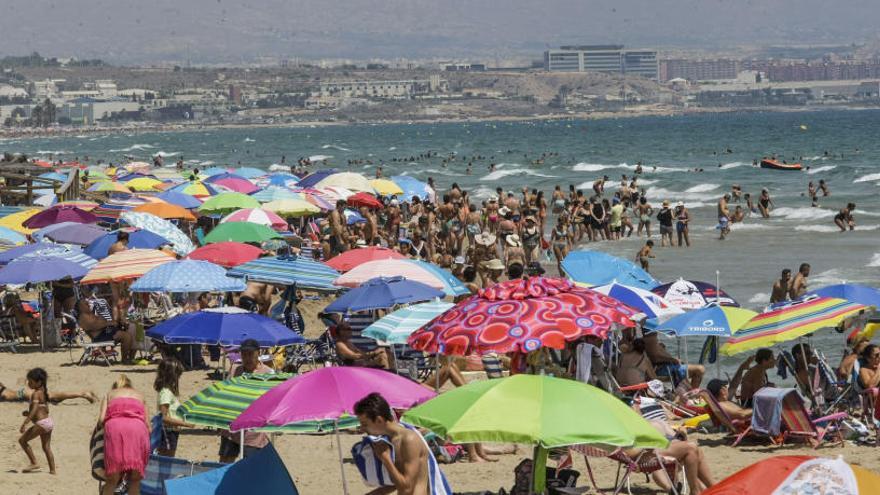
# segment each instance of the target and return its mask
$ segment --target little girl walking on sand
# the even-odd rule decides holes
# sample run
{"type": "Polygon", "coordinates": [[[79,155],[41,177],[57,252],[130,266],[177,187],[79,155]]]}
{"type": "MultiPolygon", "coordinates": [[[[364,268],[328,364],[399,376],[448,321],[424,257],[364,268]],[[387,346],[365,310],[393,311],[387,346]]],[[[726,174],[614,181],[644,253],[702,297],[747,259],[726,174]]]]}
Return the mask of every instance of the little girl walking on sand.
{"type": "Polygon", "coordinates": [[[54,425],[48,410],[47,372],[41,368],[33,368],[26,375],[28,387],[34,391],[31,397],[29,409],[22,413],[26,418],[20,429],[22,435],[19,439],[19,443],[29,459],[30,465],[21,471],[27,473],[37,472],[41,469],[33,451],[29,444],[30,441],[39,436],[41,441],[42,447],[47,459],[50,474],[56,474],[54,456],[51,450],[51,435],[54,425]],[[29,422],[34,423],[28,428],[29,422]]]}

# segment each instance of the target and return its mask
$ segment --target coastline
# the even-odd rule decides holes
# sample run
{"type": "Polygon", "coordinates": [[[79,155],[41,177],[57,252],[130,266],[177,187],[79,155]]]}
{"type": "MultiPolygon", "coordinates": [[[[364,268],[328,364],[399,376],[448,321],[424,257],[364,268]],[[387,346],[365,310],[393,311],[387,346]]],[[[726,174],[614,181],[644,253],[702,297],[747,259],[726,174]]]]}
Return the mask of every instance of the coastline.
{"type": "Polygon", "coordinates": [[[8,140],[32,139],[103,134],[140,134],[196,131],[210,129],[294,128],[369,125],[438,124],[507,122],[626,119],[648,117],[669,117],[700,114],[765,113],[803,113],[827,111],[853,111],[876,110],[880,107],[874,107],[843,105],[824,105],[820,106],[798,107],[779,106],[734,108],[726,107],[710,107],[674,108],[664,106],[639,108],[620,112],[587,112],[555,113],[540,115],[495,115],[467,117],[442,117],[403,119],[360,120],[356,121],[307,120],[275,123],[239,123],[205,122],[194,123],[178,122],[166,124],[159,124],[75,127],[26,128],[21,130],[0,128],[0,144],[8,140]]]}

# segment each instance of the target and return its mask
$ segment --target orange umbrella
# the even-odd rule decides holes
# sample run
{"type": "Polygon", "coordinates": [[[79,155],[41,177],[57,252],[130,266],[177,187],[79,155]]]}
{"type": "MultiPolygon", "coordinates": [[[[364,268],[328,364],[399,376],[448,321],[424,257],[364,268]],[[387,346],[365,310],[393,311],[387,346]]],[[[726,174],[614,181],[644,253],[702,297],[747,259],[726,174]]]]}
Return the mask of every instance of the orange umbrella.
{"type": "Polygon", "coordinates": [[[196,217],[188,210],[179,206],[167,203],[162,203],[156,202],[154,203],[148,203],[135,207],[132,211],[149,213],[151,214],[164,219],[177,219],[191,221],[195,221],[196,217]]]}

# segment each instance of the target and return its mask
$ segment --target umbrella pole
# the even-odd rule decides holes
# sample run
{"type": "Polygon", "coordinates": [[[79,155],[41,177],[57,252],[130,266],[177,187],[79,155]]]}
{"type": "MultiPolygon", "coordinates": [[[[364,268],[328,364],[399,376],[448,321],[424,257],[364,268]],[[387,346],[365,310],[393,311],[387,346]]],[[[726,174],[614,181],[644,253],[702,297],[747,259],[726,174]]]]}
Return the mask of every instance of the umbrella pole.
{"type": "Polygon", "coordinates": [[[243,429],[241,430],[240,431],[240,441],[239,443],[240,447],[239,451],[238,458],[237,458],[239,461],[243,459],[244,455],[245,446],[244,444],[245,430],[243,429]]]}
{"type": "Polygon", "coordinates": [[[41,289],[39,292],[40,318],[39,317],[40,325],[40,338],[41,352],[45,352],[45,340],[44,321],[46,310],[44,302],[43,292],[41,289]]]}
{"type": "MultiPolygon", "coordinates": [[[[798,342],[801,347],[801,354],[804,367],[807,377],[807,381],[806,385],[810,395],[811,403],[815,402],[815,394],[812,385],[812,380],[810,376],[809,368],[807,358],[804,352],[804,346],[803,337],[799,337],[798,342]]],[[[797,375],[795,372],[795,380],[797,384],[797,375]]]]}
{"type": "Polygon", "coordinates": [[[533,464],[531,474],[531,487],[530,492],[534,494],[542,494],[545,492],[546,484],[546,464],[548,456],[548,450],[543,448],[539,445],[535,445],[533,452],[533,464]]]}
{"type": "Polygon", "coordinates": [[[682,336],[681,339],[683,341],[684,355],[684,360],[686,372],[686,378],[685,378],[688,382],[688,387],[690,387],[689,364],[689,359],[687,347],[687,341],[685,336],[682,336]]]}
{"type": "Polygon", "coordinates": [[[338,424],[338,418],[334,420],[334,431],[336,438],[337,451],[340,465],[341,475],[343,487],[343,491],[344,495],[348,495],[348,487],[344,469],[342,449],[341,448],[340,438],[338,424]]]}
{"type": "MultiPolygon", "coordinates": [[[[716,360],[715,364],[716,374],[716,378],[721,378],[721,358],[719,350],[720,350],[720,339],[716,339],[713,344],[715,348],[716,360]]],[[[720,270],[716,270],[716,301],[720,303],[720,270]]]]}

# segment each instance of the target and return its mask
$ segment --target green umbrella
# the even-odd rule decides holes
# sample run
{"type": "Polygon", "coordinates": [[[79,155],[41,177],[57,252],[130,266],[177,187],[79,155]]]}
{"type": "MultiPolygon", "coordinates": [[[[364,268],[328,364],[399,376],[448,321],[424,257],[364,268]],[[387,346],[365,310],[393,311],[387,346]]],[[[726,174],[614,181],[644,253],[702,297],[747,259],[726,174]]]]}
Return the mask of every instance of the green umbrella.
{"type": "MultiPolygon", "coordinates": [[[[241,376],[214,383],[183,403],[177,411],[178,415],[186,421],[201,426],[228,430],[230,423],[234,420],[255,400],[271,389],[294,375],[290,374],[272,374],[254,375],[246,374],[241,376]]],[[[283,426],[271,431],[302,433],[333,431],[334,421],[306,421],[283,426]]],[[[357,427],[359,423],[357,418],[343,417],[339,422],[339,428],[348,428],[357,427]]]]}
{"type": "Polygon", "coordinates": [[[204,213],[229,213],[239,209],[252,208],[260,208],[260,203],[252,197],[241,193],[233,192],[227,192],[211,197],[200,206],[198,207],[198,211],[204,213]]]}
{"type": "Polygon", "coordinates": [[[402,420],[426,428],[455,443],[492,442],[535,444],[535,492],[542,493],[543,489],[547,449],[583,444],[607,447],[665,448],[669,441],[642,417],[619,399],[597,388],[577,381],[534,375],[517,375],[507,378],[475,382],[442,394],[406,412],[402,420]]]}
{"type": "Polygon", "coordinates": [[[250,222],[225,222],[217,226],[205,237],[204,242],[206,244],[221,242],[228,242],[232,241],[245,243],[252,242],[260,243],[272,239],[281,238],[280,234],[269,227],[263,225],[250,222]]]}

